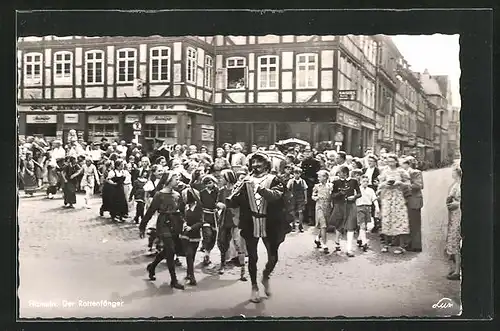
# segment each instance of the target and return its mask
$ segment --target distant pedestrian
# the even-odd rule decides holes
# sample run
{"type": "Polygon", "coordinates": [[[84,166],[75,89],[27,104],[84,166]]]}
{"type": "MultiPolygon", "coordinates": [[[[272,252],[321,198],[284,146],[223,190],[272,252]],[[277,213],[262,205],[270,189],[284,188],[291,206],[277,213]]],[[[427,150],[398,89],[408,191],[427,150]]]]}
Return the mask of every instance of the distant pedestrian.
{"type": "MultiPolygon", "coordinates": [[[[288,181],[287,185],[287,189],[292,193],[292,197],[293,213],[294,217],[298,217],[298,228],[299,232],[304,232],[304,213],[308,200],[307,191],[308,193],[308,185],[305,180],[301,178],[302,174],[302,169],[296,166],[293,171],[293,178],[288,181]]],[[[295,229],[295,221],[293,227],[292,229],[295,229]]]]}
{"type": "Polygon", "coordinates": [[[316,202],[315,207],[315,216],[316,226],[318,229],[318,234],[315,240],[316,247],[323,249],[324,253],[329,253],[329,249],[327,245],[327,220],[331,214],[332,206],[332,184],[328,182],[329,174],[327,170],[320,170],[318,173],[318,177],[319,183],[314,186],[312,195],[312,199],[316,202]]]}
{"type": "Polygon", "coordinates": [[[142,172],[142,176],[135,180],[133,184],[132,190],[130,192],[129,197],[129,201],[135,200],[136,206],[136,211],[134,219],[135,223],[139,223],[139,217],[142,221],[143,216],[144,217],[146,193],[145,192],[144,187],[148,180],[149,172],[146,170],[142,172]]]}
{"type": "Polygon", "coordinates": [[[76,203],[76,195],[77,181],[78,181],[77,177],[80,171],[80,167],[76,161],[76,157],[72,156],[67,157],[69,160],[62,170],[62,174],[64,183],[63,185],[64,203],[64,207],[73,208],[76,203]]]}
{"type": "Polygon", "coordinates": [[[363,175],[360,180],[360,188],[361,196],[356,200],[357,214],[357,224],[359,228],[358,245],[360,247],[366,252],[368,249],[367,235],[366,234],[367,228],[367,224],[370,222],[372,213],[372,205],[374,205],[375,211],[375,215],[378,215],[380,211],[378,201],[377,195],[373,189],[369,187],[369,179],[367,175],[363,175]]]}

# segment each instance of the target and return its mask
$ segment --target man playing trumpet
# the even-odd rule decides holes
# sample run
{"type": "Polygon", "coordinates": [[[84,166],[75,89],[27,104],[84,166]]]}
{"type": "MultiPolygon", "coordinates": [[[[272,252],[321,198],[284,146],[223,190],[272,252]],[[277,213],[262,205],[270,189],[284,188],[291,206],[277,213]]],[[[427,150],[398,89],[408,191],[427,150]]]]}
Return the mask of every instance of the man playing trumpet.
{"type": "Polygon", "coordinates": [[[284,186],[276,176],[269,173],[271,169],[271,162],[266,154],[258,152],[251,156],[249,163],[251,173],[241,182],[237,183],[233,192],[226,200],[227,206],[233,208],[240,207],[239,227],[241,231],[241,236],[245,239],[248,256],[248,270],[251,281],[251,302],[260,302],[259,288],[257,282],[257,262],[258,258],[257,249],[259,240],[261,237],[267,250],[268,260],[262,278],[265,294],[270,298],[271,292],[269,278],[278,261],[278,248],[284,240],[286,235],[291,229],[284,216],[284,186]]]}

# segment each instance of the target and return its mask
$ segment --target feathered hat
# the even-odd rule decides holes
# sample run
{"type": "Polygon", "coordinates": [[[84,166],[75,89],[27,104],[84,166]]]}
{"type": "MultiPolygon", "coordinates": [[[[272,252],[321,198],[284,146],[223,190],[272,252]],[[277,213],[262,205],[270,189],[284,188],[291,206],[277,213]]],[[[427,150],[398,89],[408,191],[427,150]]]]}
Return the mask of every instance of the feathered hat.
{"type": "Polygon", "coordinates": [[[224,169],[221,171],[221,175],[224,179],[226,181],[231,184],[235,184],[237,182],[237,178],[236,175],[233,170],[229,169],[224,169]]]}
{"type": "Polygon", "coordinates": [[[184,202],[187,202],[188,197],[188,193],[191,194],[196,201],[196,202],[201,203],[201,200],[199,191],[198,191],[192,187],[188,187],[182,191],[182,197],[184,202]]]}
{"type": "Polygon", "coordinates": [[[208,175],[203,176],[202,181],[203,184],[205,184],[210,181],[211,181],[215,184],[217,184],[218,181],[217,180],[213,175],[208,174],[208,175]]]}

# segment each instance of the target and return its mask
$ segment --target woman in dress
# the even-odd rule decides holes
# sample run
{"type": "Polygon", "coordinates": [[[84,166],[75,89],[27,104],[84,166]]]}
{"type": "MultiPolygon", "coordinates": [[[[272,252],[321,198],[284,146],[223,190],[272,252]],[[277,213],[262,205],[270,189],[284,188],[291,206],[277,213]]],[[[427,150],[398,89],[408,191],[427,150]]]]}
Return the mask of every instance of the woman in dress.
{"type": "Polygon", "coordinates": [[[406,237],[410,232],[408,214],[404,193],[410,183],[408,173],[403,169],[399,167],[397,155],[388,155],[386,158],[387,166],[379,177],[379,187],[381,203],[382,228],[381,233],[386,237],[385,243],[382,248],[382,252],[388,252],[389,249],[387,244],[390,242],[387,237],[393,237],[399,246],[394,250],[394,254],[401,254],[405,252],[405,245],[406,237]]]}
{"type": "Polygon", "coordinates": [[[35,163],[33,159],[33,154],[31,150],[26,151],[23,169],[23,181],[25,194],[32,197],[37,188],[37,179],[35,173],[35,163]]]}
{"type": "Polygon", "coordinates": [[[111,217],[112,221],[116,221],[117,216],[120,221],[123,221],[123,217],[128,214],[128,209],[127,198],[126,200],[123,184],[124,186],[125,176],[124,165],[123,161],[119,159],[115,161],[114,170],[109,171],[106,181],[109,185],[109,193],[110,201],[109,210],[111,217]]]}
{"type": "Polygon", "coordinates": [[[34,154],[33,158],[35,167],[35,174],[38,188],[42,187],[43,183],[44,169],[45,160],[46,158],[42,150],[38,148],[34,148],[34,154]]]}
{"type": "Polygon", "coordinates": [[[76,204],[76,195],[77,181],[78,181],[77,177],[80,171],[80,167],[77,162],[75,156],[70,156],[69,161],[64,167],[62,171],[63,182],[64,208],[74,208],[74,204],[76,204]]]}
{"type": "Polygon", "coordinates": [[[47,178],[48,184],[47,191],[46,191],[48,199],[53,199],[55,195],[57,192],[59,179],[58,170],[58,166],[55,158],[51,156],[50,155],[47,164],[47,178]]]}
{"type": "Polygon", "coordinates": [[[89,202],[94,192],[95,184],[99,185],[99,176],[96,168],[91,158],[89,157],[85,159],[85,163],[82,167],[80,171],[80,175],[82,175],[81,184],[80,183],[81,188],[85,191],[85,208],[90,209],[89,202]]]}
{"type": "Polygon", "coordinates": [[[216,153],[216,157],[212,166],[212,171],[211,171],[215,178],[219,181],[219,185],[221,185],[222,180],[221,171],[225,169],[230,169],[231,167],[229,161],[224,157],[224,153],[225,153],[223,148],[217,148],[216,153]]]}
{"type": "Polygon", "coordinates": [[[454,257],[454,268],[448,273],[447,278],[450,280],[460,280],[461,264],[461,208],[461,183],[462,171],[459,166],[454,166],[452,175],[454,181],[450,187],[446,203],[448,210],[448,220],[446,246],[446,253],[454,257]]]}

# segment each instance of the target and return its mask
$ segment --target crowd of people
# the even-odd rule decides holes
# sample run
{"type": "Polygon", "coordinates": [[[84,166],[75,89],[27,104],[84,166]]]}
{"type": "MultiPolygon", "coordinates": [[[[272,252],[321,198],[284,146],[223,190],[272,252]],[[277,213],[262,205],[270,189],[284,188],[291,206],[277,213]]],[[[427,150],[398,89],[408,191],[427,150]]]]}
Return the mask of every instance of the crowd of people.
{"type": "MultiPolygon", "coordinates": [[[[136,222],[141,238],[148,236],[148,250],[156,259],[146,267],[149,278],[155,280],[155,267],[166,258],[173,288],[182,289],[187,285],[196,286],[193,264],[201,242],[204,267],[211,264],[211,253],[216,245],[221,254],[219,273],[223,274],[229,260],[240,268],[240,280],[246,281],[246,256],[252,288],[251,301],[258,302],[260,298],[256,277],[257,243],[262,238],[269,258],[261,279],[266,295],[271,296],[269,278],[278,260],[278,248],[290,231],[304,232],[307,225],[317,228],[313,246],[326,254],[333,252],[353,257],[370,249],[367,232],[372,224],[370,232],[379,234],[382,253],[403,254],[408,251],[422,252],[421,219],[423,179],[415,158],[411,156],[399,157],[382,149],[377,155],[369,149],[362,158],[355,158],[341,151],[316,151],[307,145],[258,147],[254,144],[247,155],[240,144],[225,144],[210,155],[207,147],[159,144],[152,152],[146,153],[137,141],[80,143],[75,132],[70,132],[66,146],[57,140],[48,145],[43,139],[31,137],[19,144],[19,185],[28,197],[38,190],[45,190],[48,199],[53,199],[61,189],[65,208],[75,208],[77,191],[84,193],[83,206],[88,209],[94,195],[101,194],[102,200],[99,215],[109,212],[112,222],[136,222]],[[187,271],[184,285],[177,280],[175,267],[180,264],[179,256],[186,257],[187,271]],[[346,240],[342,248],[340,239],[345,236],[346,240]]],[[[455,165],[453,172],[454,182],[450,189],[447,201],[449,216],[446,250],[453,258],[454,266],[446,278],[460,280],[460,199],[461,169],[455,165]]]]}

